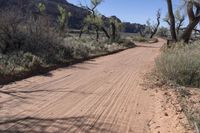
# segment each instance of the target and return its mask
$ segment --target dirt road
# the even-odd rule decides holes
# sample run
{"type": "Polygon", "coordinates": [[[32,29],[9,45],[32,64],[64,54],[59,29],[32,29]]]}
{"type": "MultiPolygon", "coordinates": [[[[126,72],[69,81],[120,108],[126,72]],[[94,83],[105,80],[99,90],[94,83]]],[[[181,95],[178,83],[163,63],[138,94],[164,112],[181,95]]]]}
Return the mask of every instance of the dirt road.
{"type": "Polygon", "coordinates": [[[127,50],[113,55],[102,57],[69,67],[56,70],[45,75],[32,77],[1,88],[0,99],[0,132],[17,133],[68,133],[83,133],[98,132],[102,133],[106,132],[119,133],[143,133],[163,131],[177,133],[183,129],[181,127],[177,128],[170,121],[166,122],[164,118],[158,118],[159,111],[161,108],[156,95],[152,95],[151,91],[142,86],[144,74],[150,72],[154,64],[154,60],[159,53],[159,49],[163,43],[161,39],[159,43],[149,45],[139,44],[139,47],[127,50]],[[155,112],[158,119],[158,126],[155,125],[156,121],[152,122],[155,116],[155,112]]]}

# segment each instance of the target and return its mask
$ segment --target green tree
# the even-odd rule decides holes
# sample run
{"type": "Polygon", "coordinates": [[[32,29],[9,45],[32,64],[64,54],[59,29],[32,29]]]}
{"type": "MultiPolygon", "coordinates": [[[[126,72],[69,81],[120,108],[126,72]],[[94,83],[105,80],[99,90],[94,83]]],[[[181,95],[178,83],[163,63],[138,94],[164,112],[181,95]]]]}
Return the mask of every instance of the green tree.
{"type": "Polygon", "coordinates": [[[67,10],[63,7],[59,5],[58,4],[59,17],[58,15],[58,20],[60,35],[62,35],[63,34],[68,24],[69,18],[71,17],[71,13],[66,11],[67,10]]]}
{"type": "Polygon", "coordinates": [[[85,28],[86,26],[88,30],[88,27],[94,27],[96,32],[96,39],[98,42],[99,38],[99,30],[102,30],[109,39],[110,37],[107,31],[104,27],[103,21],[101,16],[98,12],[96,8],[104,1],[100,0],[92,0],[90,1],[91,5],[90,7],[86,5],[87,6],[82,6],[81,4],[81,6],[89,11],[91,13],[85,18],[84,23],[82,29],[81,29],[79,37],[81,37],[83,32],[85,28]]]}
{"type": "Polygon", "coordinates": [[[96,34],[96,39],[98,42],[99,36],[99,31],[101,26],[102,28],[103,23],[102,16],[97,14],[91,14],[93,15],[89,15],[84,19],[84,23],[89,27],[87,28],[91,27],[89,28],[94,27],[95,28],[96,34]]]}
{"type": "Polygon", "coordinates": [[[114,18],[110,18],[110,23],[111,27],[110,25],[111,29],[111,41],[115,41],[117,38],[118,35],[119,37],[119,34],[123,27],[123,24],[114,18]]]}
{"type": "Polygon", "coordinates": [[[43,15],[45,10],[46,10],[46,7],[44,3],[40,3],[37,5],[37,9],[39,10],[40,15],[43,15]]]}

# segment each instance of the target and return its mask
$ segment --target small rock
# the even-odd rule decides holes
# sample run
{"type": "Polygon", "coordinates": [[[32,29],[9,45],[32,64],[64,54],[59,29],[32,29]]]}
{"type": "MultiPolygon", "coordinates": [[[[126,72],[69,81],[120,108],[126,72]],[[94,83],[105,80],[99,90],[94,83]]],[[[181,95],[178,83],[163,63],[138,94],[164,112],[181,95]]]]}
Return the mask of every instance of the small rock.
{"type": "Polygon", "coordinates": [[[168,113],[165,113],[165,116],[169,116],[168,113]]]}

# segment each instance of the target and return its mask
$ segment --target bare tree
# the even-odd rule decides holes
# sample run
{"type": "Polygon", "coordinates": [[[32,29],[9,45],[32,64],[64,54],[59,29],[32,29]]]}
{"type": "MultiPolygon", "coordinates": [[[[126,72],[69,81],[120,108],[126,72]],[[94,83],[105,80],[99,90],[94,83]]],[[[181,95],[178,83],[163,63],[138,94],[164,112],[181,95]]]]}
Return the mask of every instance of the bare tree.
{"type": "Polygon", "coordinates": [[[141,36],[144,37],[148,35],[151,35],[148,37],[153,38],[154,36],[154,34],[155,36],[159,28],[160,24],[161,14],[161,10],[159,10],[161,9],[157,10],[157,16],[156,14],[157,18],[157,23],[151,22],[151,21],[149,18],[146,22],[146,24],[145,29],[140,29],[140,31],[139,31],[141,36]]]}
{"type": "MultiPolygon", "coordinates": [[[[186,43],[188,43],[191,37],[193,31],[198,24],[199,24],[200,20],[200,2],[196,0],[183,0],[185,1],[185,5],[187,8],[187,14],[189,19],[189,23],[188,25],[183,32],[184,33],[180,36],[179,40],[183,40],[186,43]]],[[[169,19],[171,21],[165,21],[170,24],[170,29],[173,41],[177,41],[176,27],[176,23],[173,11],[172,1],[171,0],[167,0],[168,7],[168,11],[169,19]]],[[[177,25],[177,29],[180,30],[182,25],[185,18],[186,17],[181,17],[180,20],[179,24],[177,25]]],[[[179,35],[179,32],[178,33],[179,35]]]]}
{"type": "Polygon", "coordinates": [[[191,37],[193,29],[197,26],[200,21],[200,5],[197,1],[193,1],[189,0],[186,2],[187,8],[187,12],[189,20],[189,23],[182,35],[181,34],[180,40],[182,40],[187,43],[188,43],[191,37]]]}
{"type": "MultiPolygon", "coordinates": [[[[185,15],[182,15],[180,12],[180,10],[176,10],[175,15],[175,24],[176,28],[175,26],[177,35],[178,37],[180,31],[181,30],[184,23],[185,17],[185,15]]],[[[165,18],[162,20],[165,21],[170,27],[171,24],[168,13],[165,18]]]]}
{"type": "Polygon", "coordinates": [[[150,37],[150,38],[154,38],[153,37],[157,32],[160,25],[161,12],[160,8],[157,12],[157,24],[156,25],[152,27],[152,31],[150,37]]]}

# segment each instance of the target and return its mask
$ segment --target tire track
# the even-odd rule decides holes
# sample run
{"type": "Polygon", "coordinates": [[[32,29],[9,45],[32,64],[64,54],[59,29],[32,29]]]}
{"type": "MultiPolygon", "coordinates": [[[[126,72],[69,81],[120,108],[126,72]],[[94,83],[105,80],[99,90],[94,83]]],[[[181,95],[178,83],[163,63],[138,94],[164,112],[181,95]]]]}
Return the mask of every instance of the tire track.
{"type": "Polygon", "coordinates": [[[144,91],[141,85],[144,74],[150,71],[154,64],[154,60],[159,53],[159,48],[163,45],[163,40],[160,40],[161,42],[154,44],[139,44],[139,47],[121,52],[113,55],[102,57],[80,64],[75,65],[69,68],[56,70],[51,72],[49,77],[36,76],[23,81],[20,81],[15,84],[4,86],[3,89],[10,91],[14,90],[21,92],[30,91],[29,93],[19,94],[25,97],[27,94],[27,99],[19,100],[15,98],[4,96],[0,101],[9,101],[9,103],[2,106],[4,108],[0,110],[0,115],[3,119],[0,120],[0,131],[9,132],[15,131],[18,132],[34,132],[39,133],[43,132],[48,133],[99,133],[129,133],[145,133],[149,131],[147,126],[155,111],[154,109],[158,109],[159,107],[153,108],[157,105],[154,100],[149,91],[144,91]],[[9,120],[23,118],[28,118],[25,120],[21,120],[9,123],[9,122],[3,124],[1,120],[9,120]]]}

